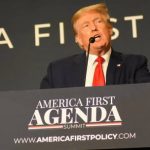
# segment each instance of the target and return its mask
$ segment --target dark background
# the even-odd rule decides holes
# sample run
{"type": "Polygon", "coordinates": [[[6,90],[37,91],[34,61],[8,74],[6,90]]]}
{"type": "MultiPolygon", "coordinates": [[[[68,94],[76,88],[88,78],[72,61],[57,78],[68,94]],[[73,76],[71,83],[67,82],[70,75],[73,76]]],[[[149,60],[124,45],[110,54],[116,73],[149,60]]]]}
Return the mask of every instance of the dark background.
{"type": "MultiPolygon", "coordinates": [[[[35,89],[39,89],[40,82],[43,77],[46,73],[47,66],[51,61],[71,55],[80,52],[80,50],[74,42],[74,38],[72,30],[70,21],[73,14],[76,10],[83,6],[96,3],[105,2],[98,0],[57,0],[53,1],[47,0],[12,0],[14,1],[6,0],[1,0],[0,9],[0,29],[4,28],[12,44],[13,44],[13,48],[9,48],[8,44],[0,44],[0,90],[18,90],[35,89]],[[40,39],[40,45],[38,46],[35,45],[35,35],[34,26],[38,24],[50,24],[50,27],[40,29],[40,33],[49,33],[50,37],[40,39]],[[60,21],[64,23],[64,27],[65,43],[60,45],[59,34],[59,25],[60,21]]],[[[113,48],[117,51],[125,53],[141,54],[146,56],[149,61],[149,69],[150,67],[150,54],[149,47],[150,39],[149,41],[150,23],[149,11],[150,9],[150,0],[105,0],[110,12],[111,17],[117,19],[117,23],[114,23],[114,28],[117,28],[119,31],[119,37],[112,42],[113,48]],[[132,32],[132,21],[125,21],[124,17],[131,16],[139,16],[143,16],[143,19],[136,21],[137,29],[137,36],[138,37],[134,38],[132,32]]],[[[4,34],[0,34],[0,41],[3,41],[5,39],[3,35],[4,34]]]]}

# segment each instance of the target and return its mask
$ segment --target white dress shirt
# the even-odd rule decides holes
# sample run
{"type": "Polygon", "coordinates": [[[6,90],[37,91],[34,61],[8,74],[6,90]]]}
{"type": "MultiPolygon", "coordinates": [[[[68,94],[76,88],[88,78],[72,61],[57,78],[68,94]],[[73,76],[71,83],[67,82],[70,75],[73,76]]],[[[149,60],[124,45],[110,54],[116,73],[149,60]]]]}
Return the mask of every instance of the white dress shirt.
{"type": "MultiPolygon", "coordinates": [[[[97,65],[97,61],[96,63],[95,61],[98,56],[90,54],[89,53],[88,65],[87,69],[86,78],[85,87],[92,86],[94,73],[96,65],[97,65]]],[[[103,62],[102,66],[105,79],[105,83],[107,79],[106,80],[106,75],[109,61],[111,53],[112,50],[110,49],[109,51],[102,56],[100,57],[103,57],[105,61],[103,62]]]]}

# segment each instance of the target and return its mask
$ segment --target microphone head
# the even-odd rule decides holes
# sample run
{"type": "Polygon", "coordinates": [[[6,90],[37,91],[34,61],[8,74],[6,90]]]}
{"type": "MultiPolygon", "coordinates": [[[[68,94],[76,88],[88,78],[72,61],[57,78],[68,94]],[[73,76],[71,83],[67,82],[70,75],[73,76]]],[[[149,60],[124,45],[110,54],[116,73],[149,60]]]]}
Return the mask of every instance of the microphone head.
{"type": "Polygon", "coordinates": [[[90,43],[94,43],[95,41],[95,37],[90,37],[89,40],[90,43]]]}

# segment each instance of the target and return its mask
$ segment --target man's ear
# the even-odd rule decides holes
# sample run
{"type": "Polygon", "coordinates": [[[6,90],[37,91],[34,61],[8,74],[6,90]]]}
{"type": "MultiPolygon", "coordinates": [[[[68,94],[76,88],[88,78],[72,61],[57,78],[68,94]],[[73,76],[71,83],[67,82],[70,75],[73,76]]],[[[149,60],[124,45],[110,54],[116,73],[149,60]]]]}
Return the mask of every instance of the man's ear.
{"type": "Polygon", "coordinates": [[[75,38],[75,42],[79,44],[80,42],[81,44],[81,41],[78,35],[76,35],[75,38]]]}
{"type": "Polygon", "coordinates": [[[110,32],[111,37],[113,34],[113,28],[111,27],[109,30],[110,32]]]}
{"type": "Polygon", "coordinates": [[[75,37],[75,41],[79,46],[82,50],[83,48],[83,46],[82,41],[77,34],[75,37]]]}

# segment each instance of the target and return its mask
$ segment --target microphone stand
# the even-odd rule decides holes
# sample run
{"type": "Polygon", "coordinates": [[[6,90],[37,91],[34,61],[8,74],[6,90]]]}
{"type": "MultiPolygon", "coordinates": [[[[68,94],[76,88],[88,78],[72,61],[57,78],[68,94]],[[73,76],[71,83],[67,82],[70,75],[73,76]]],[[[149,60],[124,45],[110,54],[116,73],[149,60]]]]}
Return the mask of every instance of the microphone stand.
{"type": "Polygon", "coordinates": [[[88,65],[89,54],[90,52],[90,47],[91,43],[94,43],[95,41],[95,37],[90,37],[89,40],[88,49],[86,59],[86,68],[85,72],[84,85],[86,84],[86,78],[88,65]]]}

